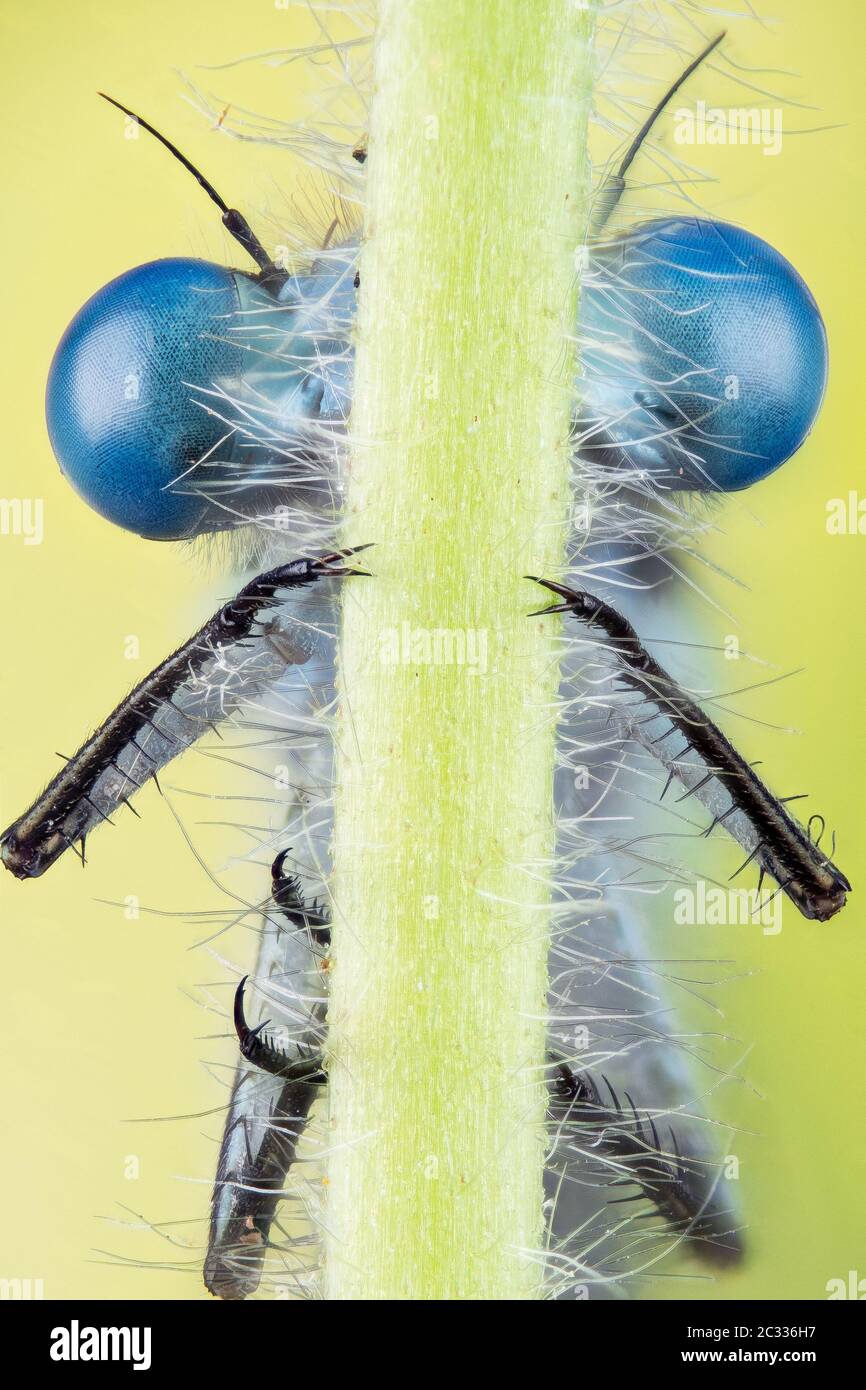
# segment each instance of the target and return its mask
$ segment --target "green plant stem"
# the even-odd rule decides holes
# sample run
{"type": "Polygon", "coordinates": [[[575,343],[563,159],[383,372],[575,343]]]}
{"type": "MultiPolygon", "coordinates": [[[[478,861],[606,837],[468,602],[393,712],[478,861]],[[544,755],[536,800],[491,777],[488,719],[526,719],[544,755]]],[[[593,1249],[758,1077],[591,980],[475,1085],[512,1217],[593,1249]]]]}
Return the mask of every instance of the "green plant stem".
{"type": "Polygon", "coordinates": [[[552,800],[559,619],[527,618],[545,597],[523,574],[555,574],[562,563],[570,502],[568,438],[573,399],[578,260],[586,216],[586,142],[592,11],[570,0],[380,0],[378,18],[345,543],[377,542],[365,558],[376,577],[346,581],[341,650],[334,854],[334,962],[329,1020],[331,1095],[326,1226],[327,1296],[331,1299],[520,1299],[538,1296],[541,1278],[546,960],[553,839],[552,800]]]}

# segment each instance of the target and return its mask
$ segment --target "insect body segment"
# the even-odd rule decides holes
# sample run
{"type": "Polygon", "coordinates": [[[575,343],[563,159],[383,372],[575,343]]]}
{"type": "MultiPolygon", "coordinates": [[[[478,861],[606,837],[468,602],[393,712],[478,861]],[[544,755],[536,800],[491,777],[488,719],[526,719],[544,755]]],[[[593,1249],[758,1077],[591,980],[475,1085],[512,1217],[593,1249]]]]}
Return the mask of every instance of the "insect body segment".
{"type": "Polygon", "coordinates": [[[38,877],[79,840],[83,861],[85,836],[106,819],[163,766],[260,689],[271,684],[291,664],[304,664],[313,653],[310,637],[303,629],[261,624],[261,615],[274,604],[277,593],[308,586],[321,578],[365,574],[342,563],[359,549],[289,562],[255,578],[188,641],[141,682],[63,768],[29,810],[0,835],[0,859],[19,879],[38,877]]]}
{"type": "Polygon", "coordinates": [[[714,820],[736,833],[738,816],[748,829],[750,854],[764,873],[772,875],[805,917],[824,921],[837,913],[845,904],[851,884],[787,811],[783,802],[771,792],[708,716],[678,685],[644,647],[630,623],[612,607],[592,594],[542,579],[537,581],[564,601],[540,611],[546,613],[566,612],[604,632],[617,659],[617,676],[659,709],[671,727],[684,736],[688,748],[696,751],[702,760],[703,779],[685,778],[683,768],[695,773],[688,763],[681,766],[680,756],[668,764],[672,775],[685,782],[687,794],[700,796],[704,785],[724,789],[726,808],[714,820]]]}
{"type": "MultiPolygon", "coordinates": [[[[204,1279],[211,1292],[226,1299],[244,1299],[256,1289],[275,1211],[275,1192],[282,1194],[317,1088],[328,1080],[321,1066],[321,1043],[314,1030],[279,1046],[266,1034],[270,1019],[250,1029],[244,1011],[245,976],[236,988],[233,1015],[241,1056],[254,1070],[241,1070],[235,1090],[254,1083],[258,1072],[285,1082],[266,1124],[264,1144],[248,1146],[243,1164],[235,1169],[238,1124],[249,1125],[249,1118],[229,1124],[222,1142],[204,1279]]],[[[605,1105],[594,1079],[587,1073],[576,1073],[564,1059],[553,1056],[551,1116],[559,1132],[591,1156],[599,1155],[609,1187],[636,1186],[635,1197],[610,1198],[611,1204],[646,1198],[678,1237],[688,1239],[701,1259],[719,1266],[734,1262],[742,1255],[742,1243],[727,1210],[714,1165],[682,1156],[674,1132],[670,1131],[670,1152],[665,1152],[653,1118],[639,1113],[628,1096],[626,1109],[608,1081],[611,1102],[605,1105]]],[[[312,927],[318,940],[328,935],[329,914],[322,905],[306,903],[296,876],[284,873],[287,848],[274,859],[272,903],[293,927],[312,927]]]]}

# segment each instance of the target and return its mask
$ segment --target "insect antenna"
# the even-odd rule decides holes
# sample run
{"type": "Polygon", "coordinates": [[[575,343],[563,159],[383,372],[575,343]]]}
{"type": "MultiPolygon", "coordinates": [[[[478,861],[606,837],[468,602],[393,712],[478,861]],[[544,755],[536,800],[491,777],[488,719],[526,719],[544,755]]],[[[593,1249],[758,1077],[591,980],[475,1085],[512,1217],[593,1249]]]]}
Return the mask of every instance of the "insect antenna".
{"type": "Polygon", "coordinates": [[[692,60],[663,96],[644,122],[632,141],[616,172],[605,179],[598,193],[590,225],[590,239],[595,238],[606,225],[617,206],[624,192],[626,175],[640,148],[656,121],[672,98],[696,69],[722,41],[728,31],[724,30],[715,36],[699,55],[692,60]]]}
{"type": "Polygon", "coordinates": [[[162,133],[142,117],[102,91],[97,94],[135,121],[163,145],[192,175],[219,209],[226,229],[258,265],[262,284],[275,293],[285,284],[289,277],[288,272],[277,266],[251,228],[246,219],[237,209],[230,208],[214,187],[188,158],[162,133]]]}

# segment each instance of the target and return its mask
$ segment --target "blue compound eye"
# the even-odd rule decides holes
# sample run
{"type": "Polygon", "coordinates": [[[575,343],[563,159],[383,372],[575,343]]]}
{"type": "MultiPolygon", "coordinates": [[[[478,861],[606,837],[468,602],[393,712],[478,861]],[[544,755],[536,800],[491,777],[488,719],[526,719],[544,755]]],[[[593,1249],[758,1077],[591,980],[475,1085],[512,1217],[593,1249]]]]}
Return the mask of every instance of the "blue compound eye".
{"type": "Polygon", "coordinates": [[[197,260],[175,259],[154,262],[129,271],[100,290],[76,315],[55,353],[47,385],[46,414],[51,443],[63,473],[87,503],[112,522],[151,539],[182,538],[201,530],[207,505],[188,471],[218,445],[225,427],[196,401],[194,391],[237,382],[241,372],[242,349],[225,340],[238,304],[236,278],[229,270],[197,260]]]}
{"type": "Polygon", "coordinates": [[[790,263],[763,240],[731,224],[699,219],[665,219],[647,223],[599,253],[594,275],[584,294],[582,325],[587,345],[588,392],[596,420],[604,418],[609,436],[623,449],[634,467],[648,470],[669,488],[734,491],[750,486],[775,470],[800,447],[814,423],[824,394],[827,375],[827,343],[823,320],[809,289],[790,263]]]}

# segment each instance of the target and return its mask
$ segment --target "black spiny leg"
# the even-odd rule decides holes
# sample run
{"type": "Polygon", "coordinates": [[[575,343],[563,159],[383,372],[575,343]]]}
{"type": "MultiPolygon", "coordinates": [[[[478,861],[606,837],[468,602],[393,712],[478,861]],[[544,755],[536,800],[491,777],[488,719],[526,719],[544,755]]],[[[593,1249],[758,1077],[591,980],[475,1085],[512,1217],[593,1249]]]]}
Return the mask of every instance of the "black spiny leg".
{"type": "MultiPolygon", "coordinates": [[[[656,708],[686,738],[687,748],[698,754],[708,775],[695,785],[684,784],[687,797],[697,794],[710,782],[725,792],[731,804],[713,822],[722,823],[735,809],[750,828],[751,838],[741,838],[734,819],[726,828],[751,852],[743,866],[756,859],[758,867],[775,878],[779,886],[805,917],[823,922],[841,910],[851,889],[850,882],[787,810],[784,799],[777,798],[734,747],[708,714],[688,695],[646,649],[629,621],[608,603],[593,594],[534,576],[527,576],[562,600],[531,615],[567,613],[601,635],[618,668],[616,678],[656,708]]],[[[675,762],[671,765],[675,776],[683,782],[683,770],[675,762]]]]}
{"type": "Polygon", "coordinates": [[[664,1150],[653,1118],[638,1111],[627,1093],[625,1107],[610,1083],[606,1082],[612,1103],[606,1104],[594,1079],[587,1072],[577,1073],[563,1059],[551,1057],[553,1104],[558,1119],[587,1130],[586,1145],[603,1159],[629,1171],[610,1185],[637,1187],[635,1195],[609,1199],[613,1202],[629,1202],[645,1197],[678,1235],[687,1240],[705,1262],[719,1267],[737,1263],[743,1252],[741,1237],[732,1224],[732,1211],[725,1207],[718,1172],[714,1165],[681,1155],[675,1133],[670,1129],[671,1153],[664,1150]]]}
{"type": "MultiPolygon", "coordinates": [[[[205,1285],[213,1295],[234,1302],[248,1297],[258,1287],[273,1220],[313,1104],[326,1079],[321,1063],[321,1049],[315,1036],[293,1043],[291,1053],[277,1046],[265,1033],[267,1022],[250,1029],[244,1011],[245,976],[236,989],[233,1014],[241,1055],[256,1070],[241,1070],[232,1099],[233,1108],[241,1090],[259,1084],[258,1070],[283,1081],[266,1117],[252,1119],[245,1113],[239,1113],[226,1129],[221,1148],[212,1207],[210,1236],[204,1274],[205,1285]]],[[[297,929],[308,929],[315,943],[326,947],[330,939],[325,910],[317,904],[306,905],[296,876],[282,873],[287,849],[279,854],[272,865],[273,903],[297,929]]]]}
{"type": "Polygon", "coordinates": [[[330,944],[330,916],[324,905],[318,902],[307,905],[303,898],[298,875],[284,873],[284,863],[291,850],[290,846],[279,853],[273,862],[271,871],[272,881],[272,897],[275,904],[291,923],[298,928],[308,930],[315,944],[326,950],[330,944]]]}
{"type": "Polygon", "coordinates": [[[230,208],[213,186],[180,150],[158,130],[143,118],[115,99],[104,93],[99,93],[105,100],[131,118],[164,146],[195,179],[219,209],[223,224],[232,237],[238,242],[259,267],[259,281],[275,296],[288,279],[288,273],[274,262],[242,214],[236,209],[230,208]]]}

